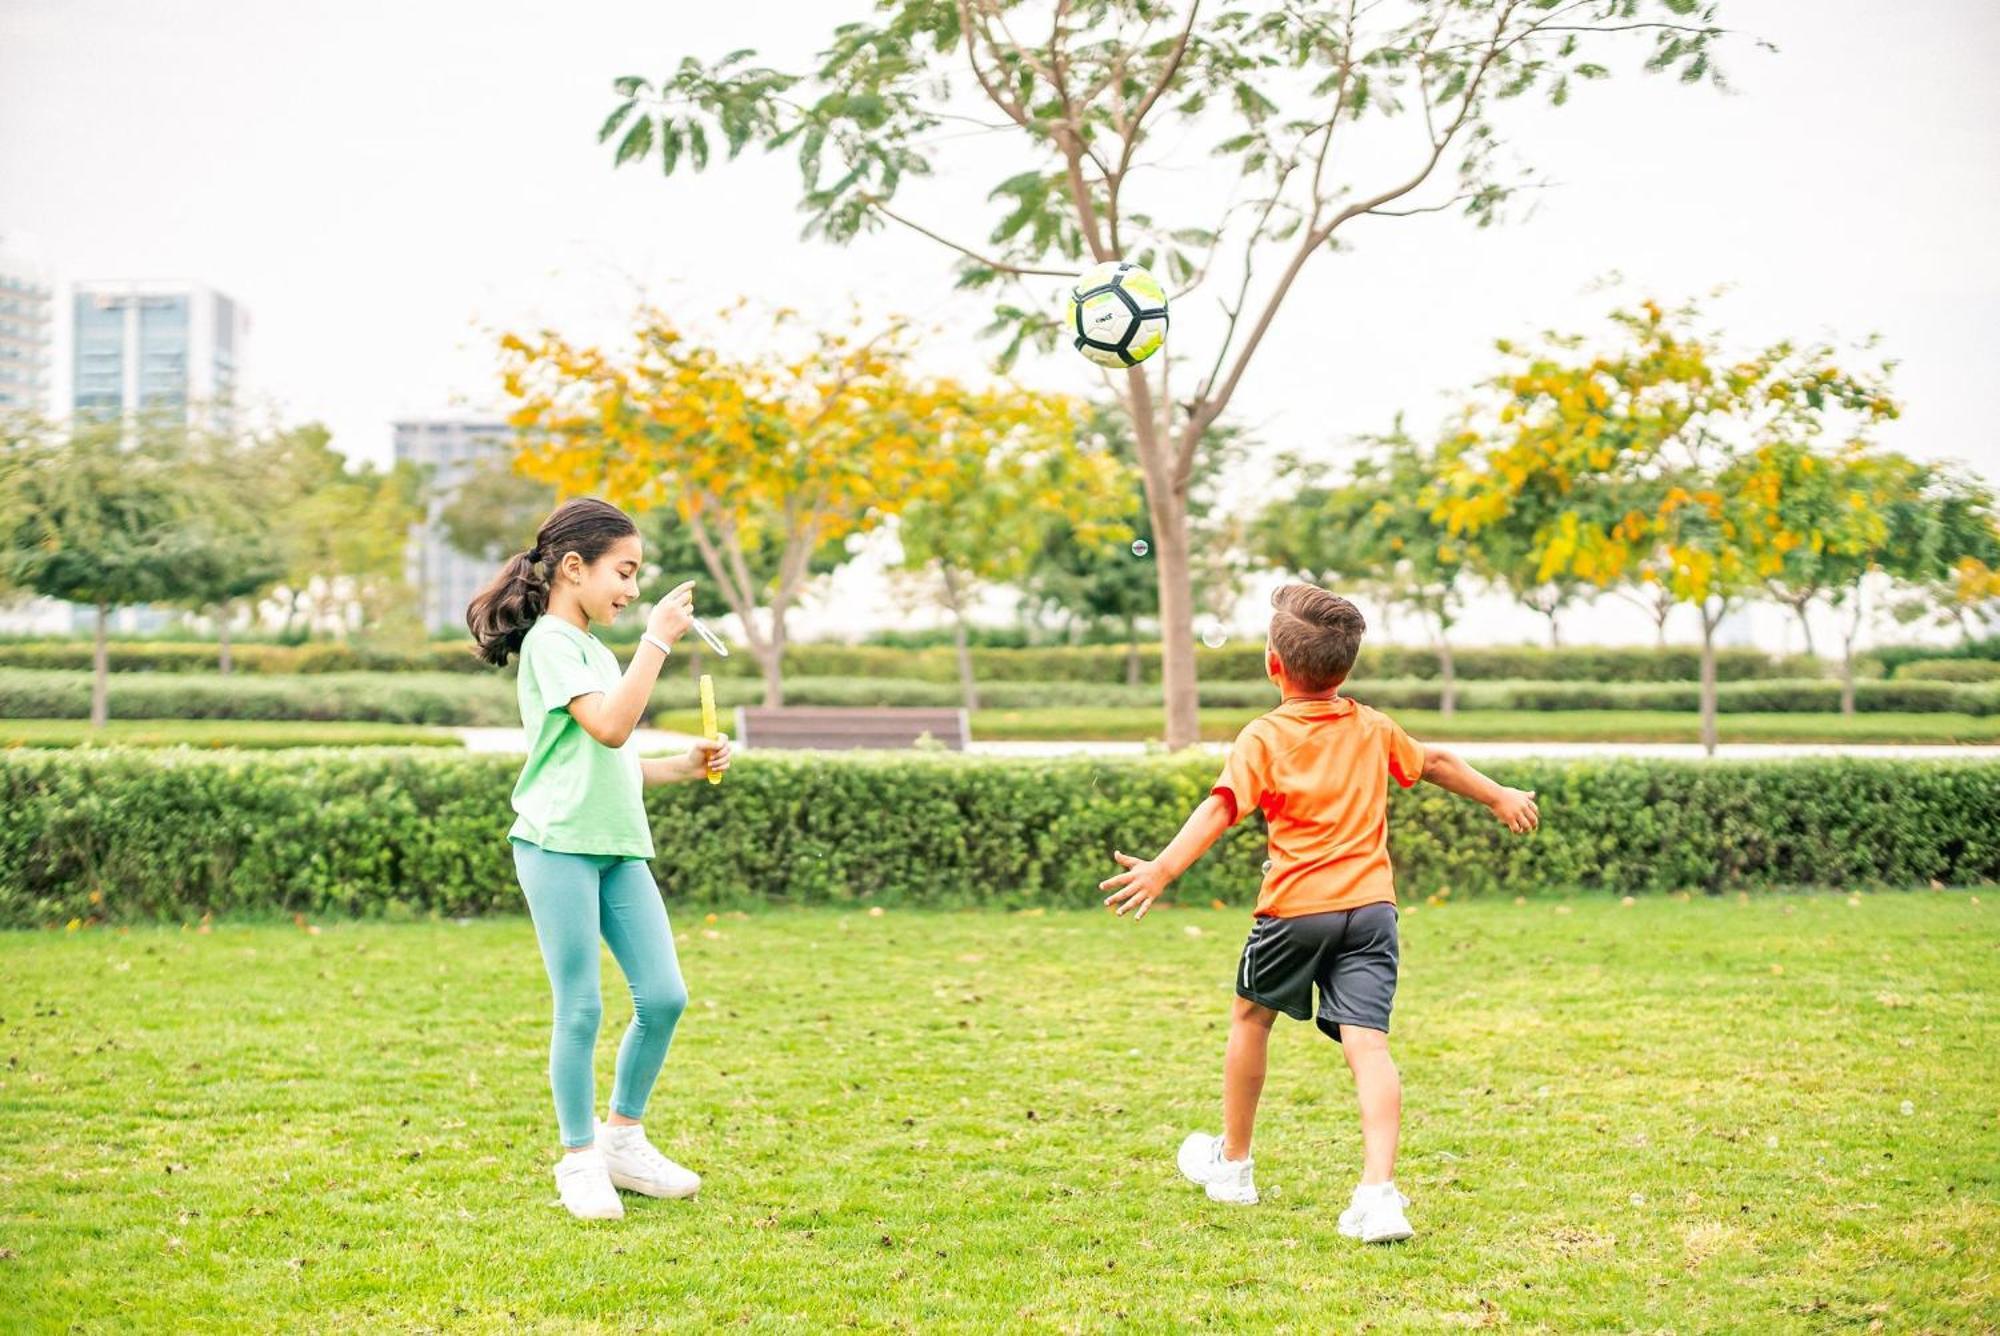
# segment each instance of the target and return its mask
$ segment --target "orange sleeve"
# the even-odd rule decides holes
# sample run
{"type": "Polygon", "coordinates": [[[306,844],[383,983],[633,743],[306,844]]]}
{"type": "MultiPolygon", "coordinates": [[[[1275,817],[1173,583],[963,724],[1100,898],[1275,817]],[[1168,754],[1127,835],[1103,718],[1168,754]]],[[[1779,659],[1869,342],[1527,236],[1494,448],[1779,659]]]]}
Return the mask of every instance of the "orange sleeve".
{"type": "Polygon", "coordinates": [[[1231,825],[1239,823],[1249,811],[1260,808],[1269,791],[1269,754],[1265,741],[1254,722],[1240,733],[1230,749],[1222,771],[1211,788],[1211,796],[1222,796],[1232,804],[1231,825]]]}
{"type": "Polygon", "coordinates": [[[1413,739],[1394,721],[1383,716],[1389,772],[1398,784],[1406,790],[1421,781],[1426,761],[1426,754],[1422,744],[1413,739]]]}

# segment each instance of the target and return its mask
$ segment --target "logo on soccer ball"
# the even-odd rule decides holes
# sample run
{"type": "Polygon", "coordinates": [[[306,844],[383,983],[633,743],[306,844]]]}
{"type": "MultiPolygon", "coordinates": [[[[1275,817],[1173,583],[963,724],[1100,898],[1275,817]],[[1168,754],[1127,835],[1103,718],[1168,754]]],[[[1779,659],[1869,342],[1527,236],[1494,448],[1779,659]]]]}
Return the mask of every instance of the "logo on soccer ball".
{"type": "Polygon", "coordinates": [[[1069,330],[1075,348],[1091,361],[1114,369],[1140,364],[1163,346],[1168,326],[1168,302],[1163,286],[1145,268],[1131,262],[1113,261],[1096,265],[1079,276],[1068,295],[1069,330]]]}

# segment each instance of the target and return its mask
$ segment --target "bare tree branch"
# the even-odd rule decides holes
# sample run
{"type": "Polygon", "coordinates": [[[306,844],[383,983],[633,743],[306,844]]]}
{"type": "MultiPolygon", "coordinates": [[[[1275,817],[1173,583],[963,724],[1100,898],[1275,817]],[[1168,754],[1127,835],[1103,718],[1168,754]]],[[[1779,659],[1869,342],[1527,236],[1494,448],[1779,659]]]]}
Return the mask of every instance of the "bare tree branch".
{"type": "Polygon", "coordinates": [[[893,211],[877,199],[870,197],[867,201],[869,207],[889,219],[977,262],[1000,273],[1021,276],[1072,277],[1070,271],[1025,267],[994,259],[953,241],[893,211]]]}

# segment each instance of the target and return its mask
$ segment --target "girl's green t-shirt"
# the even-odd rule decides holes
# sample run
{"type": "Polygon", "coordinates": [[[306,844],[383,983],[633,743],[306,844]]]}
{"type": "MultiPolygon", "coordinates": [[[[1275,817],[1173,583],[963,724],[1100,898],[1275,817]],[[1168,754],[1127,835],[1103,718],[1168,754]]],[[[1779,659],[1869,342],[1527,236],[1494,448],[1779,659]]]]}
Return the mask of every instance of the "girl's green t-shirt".
{"type": "Polygon", "coordinates": [[[612,651],[596,638],[558,616],[544,615],[527,632],[520,651],[517,693],[528,744],[528,757],[511,798],[518,816],[510,834],[553,852],[653,858],[654,847],[642,797],[643,780],[635,737],[613,750],[587,734],[566,707],[576,696],[611,691],[620,681],[621,669],[612,651]]]}

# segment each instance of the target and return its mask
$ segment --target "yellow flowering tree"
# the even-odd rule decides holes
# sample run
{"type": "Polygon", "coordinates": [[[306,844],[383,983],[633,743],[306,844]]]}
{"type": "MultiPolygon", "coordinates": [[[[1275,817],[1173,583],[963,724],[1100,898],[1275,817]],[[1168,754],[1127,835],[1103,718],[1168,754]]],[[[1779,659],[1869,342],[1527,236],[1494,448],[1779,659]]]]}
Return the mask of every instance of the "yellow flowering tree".
{"type": "Polygon", "coordinates": [[[973,396],[944,445],[943,458],[897,521],[905,571],[921,573],[934,587],[939,602],[951,615],[964,706],[980,708],[967,634],[967,612],[981,585],[1024,583],[1049,542],[1062,533],[1087,551],[1103,551],[1132,540],[1133,529],[1120,517],[1130,512],[1140,486],[1137,475],[1107,448],[1092,448],[1083,405],[1064,398],[1003,388],[973,396]]]}
{"type": "Polygon", "coordinates": [[[517,404],[509,420],[523,434],[519,471],[555,485],[561,495],[594,494],[637,512],[669,507],[687,531],[763,672],[766,704],[782,705],[786,618],[804,590],[815,556],[879,526],[931,488],[960,438],[982,430],[1005,435],[1050,409],[1031,395],[977,394],[954,380],[922,377],[911,368],[912,332],[899,322],[865,338],[857,325],[799,335],[789,313],[779,313],[762,352],[738,357],[691,340],[662,312],[645,311],[624,356],[574,344],[556,332],[502,338],[503,389],[517,404]]]}
{"type": "Polygon", "coordinates": [[[1612,313],[1613,338],[1593,352],[1582,337],[1553,337],[1540,349],[1500,345],[1511,365],[1495,384],[1498,394],[1488,445],[1460,453],[1449,470],[1437,514],[1451,532],[1471,539],[1501,525],[1529,534],[1520,556],[1538,582],[1567,576],[1600,588],[1641,583],[1697,610],[1702,632],[1701,704],[1703,744],[1712,751],[1716,742],[1715,632],[1729,611],[1783,572],[1788,554],[1813,540],[1786,501],[1812,467],[1830,426],[1846,426],[1849,440],[1864,440],[1868,426],[1897,412],[1881,371],[1844,371],[1831,345],[1782,342],[1732,359],[1714,336],[1698,329],[1699,311],[1692,303],[1669,312],[1651,301],[1612,313]]]}

